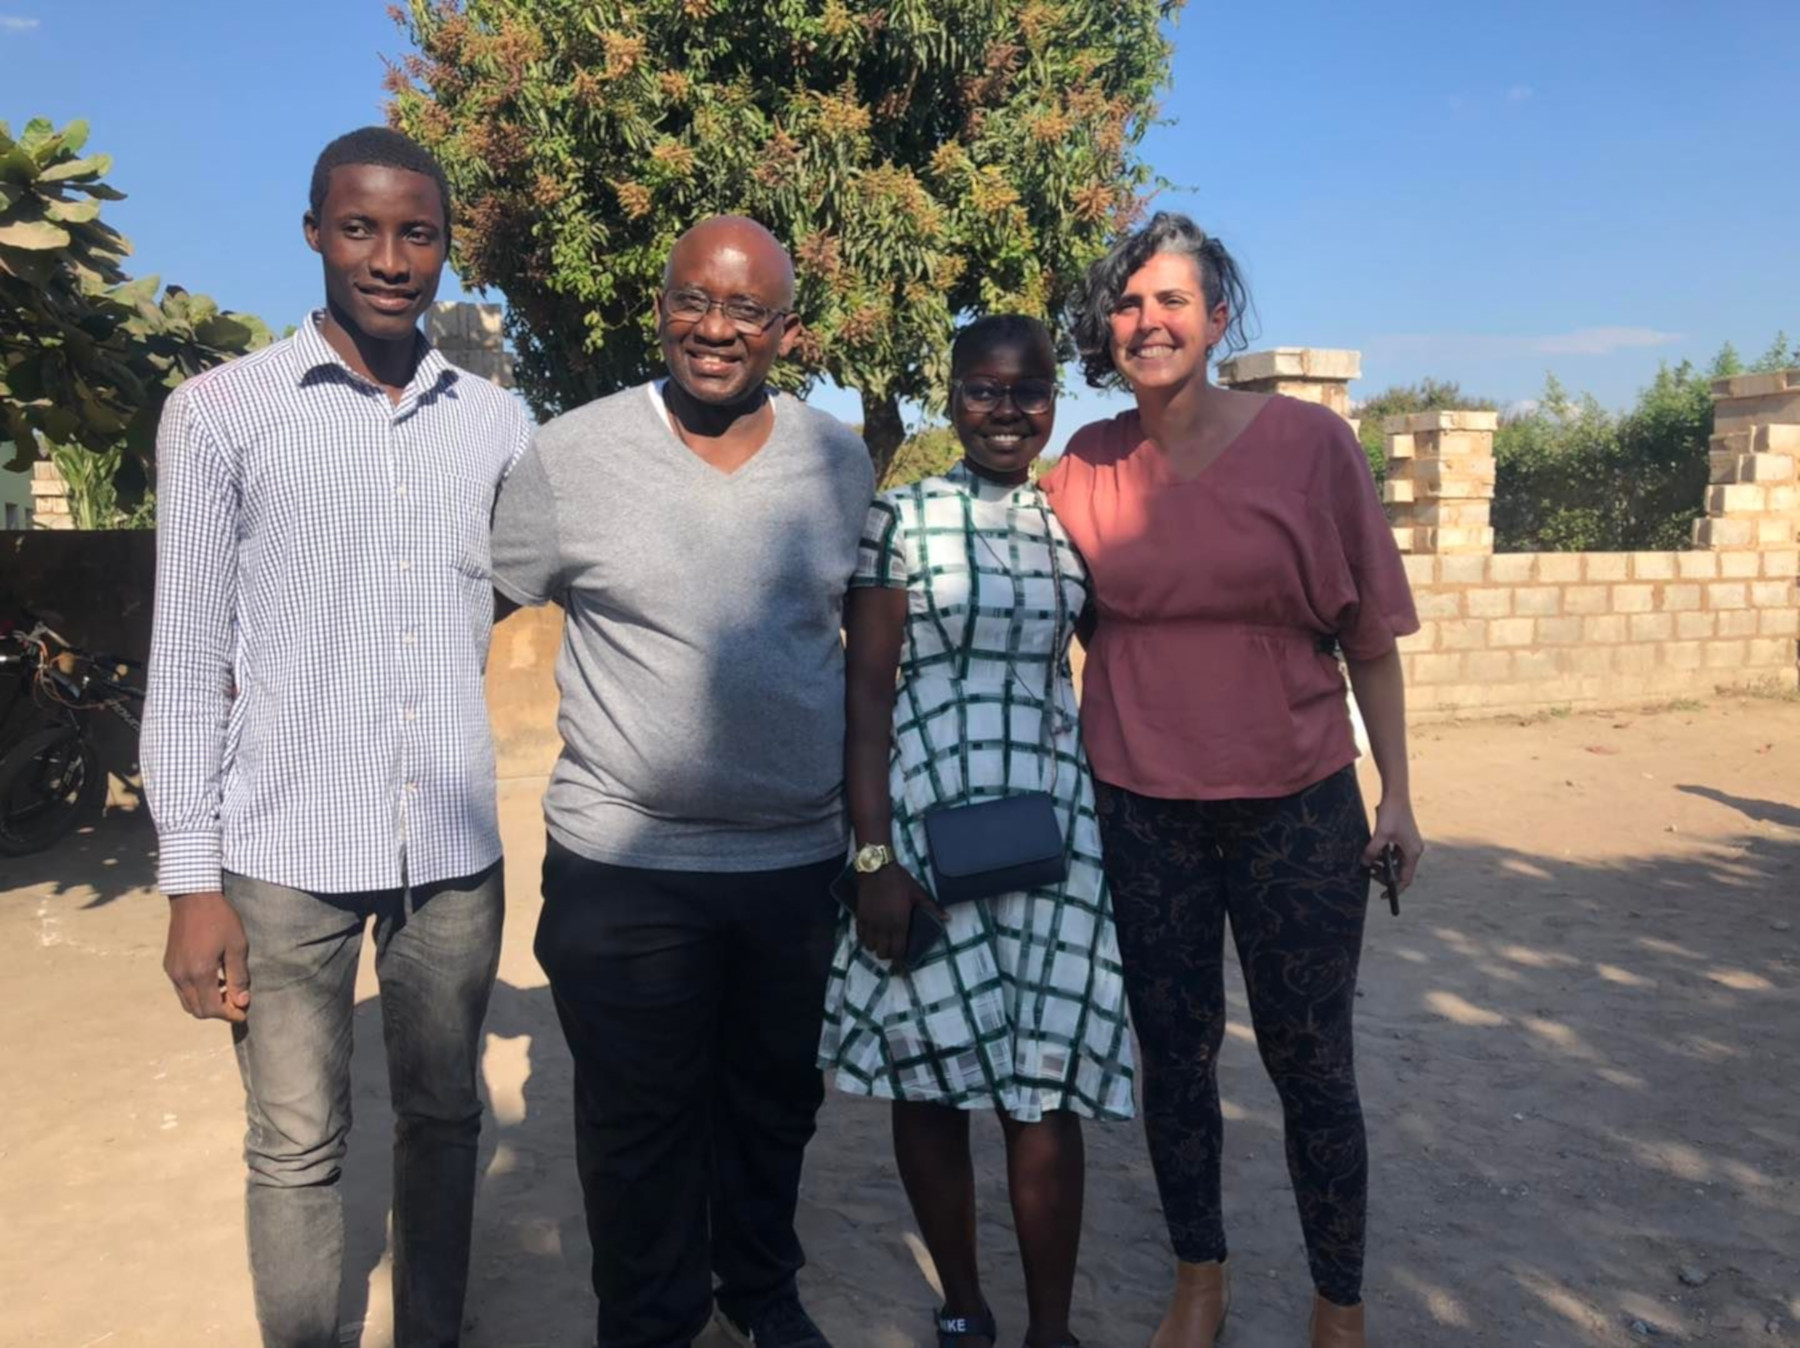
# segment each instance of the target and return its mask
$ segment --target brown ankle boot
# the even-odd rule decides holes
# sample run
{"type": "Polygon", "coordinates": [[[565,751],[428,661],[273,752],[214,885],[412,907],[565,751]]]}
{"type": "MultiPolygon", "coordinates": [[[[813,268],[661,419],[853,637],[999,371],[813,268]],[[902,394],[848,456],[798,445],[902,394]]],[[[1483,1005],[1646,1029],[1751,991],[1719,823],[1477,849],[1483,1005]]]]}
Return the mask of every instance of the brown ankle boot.
{"type": "Polygon", "coordinates": [[[1310,1331],[1310,1348],[1366,1348],[1364,1305],[1360,1303],[1353,1307],[1341,1307],[1316,1294],[1314,1300],[1310,1331]]]}
{"type": "Polygon", "coordinates": [[[1161,1325],[1153,1337],[1150,1348],[1214,1348],[1222,1333],[1230,1303],[1229,1270],[1226,1260],[1201,1263],[1178,1262],[1174,1293],[1161,1325]]]}

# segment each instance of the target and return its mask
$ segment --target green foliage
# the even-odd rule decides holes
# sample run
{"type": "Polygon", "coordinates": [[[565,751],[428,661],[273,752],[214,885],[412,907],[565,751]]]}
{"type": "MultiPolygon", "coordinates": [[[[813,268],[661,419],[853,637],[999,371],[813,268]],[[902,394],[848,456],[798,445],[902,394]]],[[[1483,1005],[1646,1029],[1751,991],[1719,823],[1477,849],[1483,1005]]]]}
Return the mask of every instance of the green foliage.
{"type": "Polygon", "coordinates": [[[962,447],[953,429],[947,426],[925,427],[907,438],[896,451],[878,485],[881,490],[908,485],[928,477],[943,475],[963,458],[962,447]]]}
{"type": "MultiPolygon", "coordinates": [[[[1552,375],[1535,410],[1504,421],[1494,443],[1499,470],[1492,519],[1499,551],[1589,551],[1674,550],[1688,547],[1694,519],[1703,513],[1713,419],[1712,380],[1744,371],[1741,359],[1728,343],[1705,371],[1686,361],[1672,368],[1665,364],[1631,410],[1614,415],[1590,396],[1572,397],[1552,375]]],[[[1753,365],[1758,370],[1785,368],[1796,359],[1783,333],[1753,365]]]]}
{"type": "MultiPolygon", "coordinates": [[[[28,468],[40,438],[54,448],[103,456],[110,500],[87,506],[77,497],[77,510],[104,516],[141,501],[148,484],[157,421],[169,389],[205,368],[267,342],[271,334],[257,318],[222,311],[212,300],[171,285],[159,295],[157,277],[128,280],[123,265],[130,243],[99,219],[101,203],[123,197],[101,179],[112,167],[109,155],[80,156],[89,130],[77,120],[59,132],[39,118],[15,141],[7,124],[0,123],[0,431],[17,446],[11,469],[28,468]]],[[[70,476],[71,485],[99,481],[95,464],[80,464],[70,476]]]]}
{"type": "Polygon", "coordinates": [[[121,502],[115,481],[124,455],[122,443],[97,451],[46,443],[46,455],[60,472],[66,485],[73,527],[82,530],[139,529],[154,528],[155,502],[153,493],[148,493],[133,507],[128,509],[121,502]]]}
{"type": "Polygon", "coordinates": [[[1386,468],[1384,422],[1392,417],[1439,410],[1494,410],[1497,406],[1491,400],[1464,395],[1458,383],[1428,377],[1417,384],[1392,386],[1371,398],[1359,403],[1355,411],[1360,427],[1360,439],[1378,484],[1384,480],[1386,468]]]}
{"type": "Polygon", "coordinates": [[[652,305],[668,250],[679,233],[709,214],[733,210],[761,220],[793,248],[802,278],[797,306],[807,325],[783,381],[796,387],[821,374],[861,393],[868,439],[881,471],[902,440],[901,401],[943,406],[950,337],[960,314],[1010,309],[1054,319],[1083,268],[1140,209],[1152,175],[1136,154],[1172,51],[1163,29],[1183,0],[440,0],[412,0],[396,17],[419,51],[391,72],[391,120],[437,152],[457,192],[456,262],[465,281],[505,293],[520,385],[539,413],[550,414],[650,377],[658,367],[652,305]]]}
{"type": "Polygon", "coordinates": [[[1752,366],[1752,372],[1764,373],[1787,369],[1800,364],[1800,350],[1793,349],[1785,332],[1778,332],[1770,345],[1752,366]]]}

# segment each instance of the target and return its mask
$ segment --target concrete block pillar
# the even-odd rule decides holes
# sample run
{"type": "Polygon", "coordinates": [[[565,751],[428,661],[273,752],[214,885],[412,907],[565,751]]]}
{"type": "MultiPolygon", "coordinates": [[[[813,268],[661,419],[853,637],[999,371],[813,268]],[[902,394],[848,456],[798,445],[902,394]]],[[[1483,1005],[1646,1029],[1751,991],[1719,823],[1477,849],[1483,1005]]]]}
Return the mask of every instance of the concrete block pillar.
{"type": "Polygon", "coordinates": [[[66,481],[54,463],[46,459],[37,459],[32,466],[32,480],[30,485],[34,527],[46,529],[73,529],[75,525],[66,481]]]}
{"type": "Polygon", "coordinates": [[[1709,448],[1710,482],[1706,499],[1706,515],[1694,523],[1694,546],[1713,551],[1750,549],[1762,552],[1795,550],[1800,533],[1800,367],[1774,373],[1737,376],[1716,381],[1712,387],[1715,409],[1714,432],[1709,448]]]}
{"type": "Polygon", "coordinates": [[[1388,470],[1382,498],[1389,505],[1397,542],[1403,552],[1422,554],[1491,554],[1495,546],[1490,514],[1496,475],[1493,441],[1499,414],[1489,411],[1436,411],[1390,418],[1384,424],[1388,470]]]}
{"type": "Polygon", "coordinates": [[[1356,426],[1350,415],[1349,383],[1361,376],[1359,351],[1288,347],[1265,351],[1243,353],[1220,363],[1217,376],[1220,385],[1245,391],[1281,394],[1327,406],[1356,426]]]}
{"type": "Polygon", "coordinates": [[[502,306],[464,302],[438,302],[425,317],[425,331],[428,338],[451,364],[508,388],[514,387],[512,356],[504,349],[502,306]]]}

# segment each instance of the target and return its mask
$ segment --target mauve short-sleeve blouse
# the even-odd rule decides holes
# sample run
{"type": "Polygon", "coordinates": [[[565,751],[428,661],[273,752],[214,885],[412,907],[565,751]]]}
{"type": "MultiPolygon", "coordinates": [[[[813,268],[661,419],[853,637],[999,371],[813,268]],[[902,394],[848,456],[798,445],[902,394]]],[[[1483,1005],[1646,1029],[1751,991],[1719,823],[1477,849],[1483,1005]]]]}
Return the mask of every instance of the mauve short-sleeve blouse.
{"type": "Polygon", "coordinates": [[[1336,648],[1353,661],[1381,657],[1419,627],[1405,571],[1360,445],[1347,423],[1323,406],[1274,396],[1229,447],[1195,479],[1182,481],[1143,433],[1136,410],[1082,428],[1043,484],[1058,517],[1088,562],[1099,620],[1086,665],[1082,715],[1085,743],[1096,777],[1141,794],[1168,799],[1268,798],[1294,794],[1354,762],[1356,754],[1336,648]]]}

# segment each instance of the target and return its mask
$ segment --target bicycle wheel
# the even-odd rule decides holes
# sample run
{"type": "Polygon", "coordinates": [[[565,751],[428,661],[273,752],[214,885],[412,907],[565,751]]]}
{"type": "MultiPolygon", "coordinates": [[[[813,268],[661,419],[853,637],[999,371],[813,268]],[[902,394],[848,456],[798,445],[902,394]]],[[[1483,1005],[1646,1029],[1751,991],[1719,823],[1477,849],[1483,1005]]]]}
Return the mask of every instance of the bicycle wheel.
{"type": "Polygon", "coordinates": [[[31,733],[0,759],[0,855],[18,856],[45,850],[104,807],[108,780],[92,745],[76,730],[62,726],[31,733]]]}

